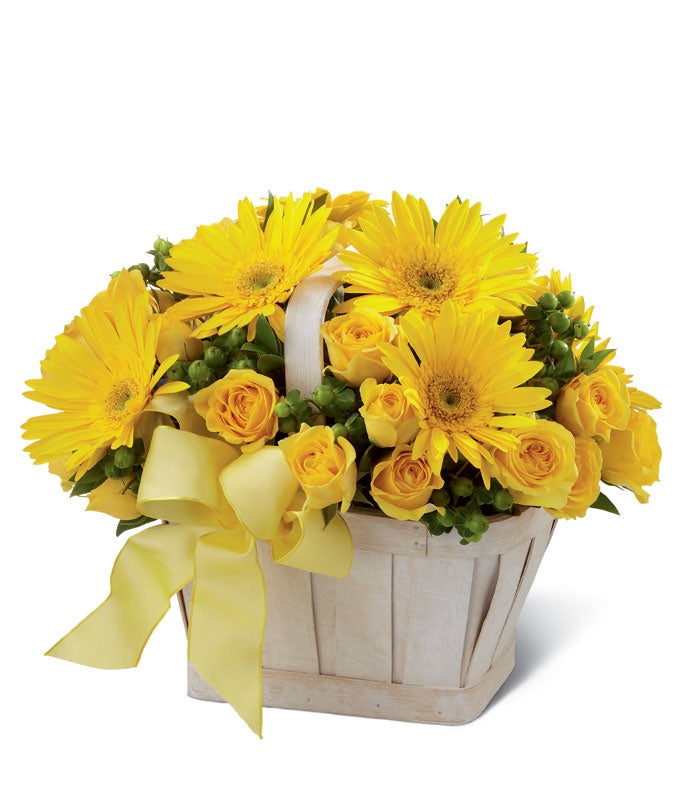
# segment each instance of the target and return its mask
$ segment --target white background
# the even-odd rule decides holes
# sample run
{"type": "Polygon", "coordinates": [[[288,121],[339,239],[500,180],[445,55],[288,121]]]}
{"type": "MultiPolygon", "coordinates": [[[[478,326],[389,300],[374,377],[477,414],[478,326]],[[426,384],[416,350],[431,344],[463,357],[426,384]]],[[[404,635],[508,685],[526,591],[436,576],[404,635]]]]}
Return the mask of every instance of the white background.
{"type": "Polygon", "coordinates": [[[670,2],[419,2],[83,3],[63,1],[6,4],[0,22],[3,125],[1,207],[3,370],[2,673],[1,723],[8,732],[0,774],[11,793],[51,789],[70,792],[355,791],[678,791],[678,521],[677,383],[678,217],[677,45],[670,2]],[[361,188],[386,199],[393,188],[426,197],[436,215],[455,194],[481,201],[488,213],[508,212],[507,230],[519,230],[543,263],[570,271],[637,383],[665,401],[657,417],[665,449],[661,481],[646,508],[619,494],[623,518],[600,514],[560,525],[520,620],[517,668],[485,715],[467,727],[434,727],[267,709],[264,742],[255,738],[228,707],[188,700],[184,693],[184,635],[176,605],[155,634],[138,669],[105,673],[42,657],[42,652],[106,596],[109,568],[119,548],[112,522],[63,497],[57,481],[22,454],[18,426],[35,408],[19,394],[55,335],[120,266],[136,264],[158,233],[176,241],[234,211],[238,198],[309,189],[321,185],[337,193],[361,188]]]}

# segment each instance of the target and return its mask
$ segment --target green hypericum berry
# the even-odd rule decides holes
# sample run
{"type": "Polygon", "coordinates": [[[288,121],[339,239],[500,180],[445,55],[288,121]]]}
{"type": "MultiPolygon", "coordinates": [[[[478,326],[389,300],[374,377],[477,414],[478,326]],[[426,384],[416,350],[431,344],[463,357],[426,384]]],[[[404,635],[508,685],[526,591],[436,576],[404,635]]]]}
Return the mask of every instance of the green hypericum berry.
{"type": "Polygon", "coordinates": [[[186,375],[186,366],[183,362],[177,361],[166,371],[165,376],[170,380],[176,381],[180,381],[184,379],[186,375]]]}
{"type": "Polygon", "coordinates": [[[476,536],[482,535],[488,528],[488,519],[481,514],[475,513],[468,518],[467,522],[467,528],[476,536]]]}
{"type": "Polygon", "coordinates": [[[588,323],[582,321],[578,321],[573,325],[574,334],[577,339],[582,339],[586,337],[590,329],[590,327],[588,323]]]}
{"type": "Polygon", "coordinates": [[[110,274],[110,277],[111,279],[116,278],[119,274],[120,276],[120,270],[116,270],[110,274]]]}
{"type": "Polygon", "coordinates": [[[538,301],[538,305],[543,309],[547,311],[555,310],[558,306],[558,299],[553,293],[547,292],[539,297],[538,301]]]}
{"type": "Polygon", "coordinates": [[[568,290],[564,290],[557,295],[557,299],[562,307],[566,308],[570,308],[574,305],[575,299],[574,293],[568,290]]]}
{"type": "Polygon", "coordinates": [[[570,352],[570,347],[567,343],[562,340],[557,339],[553,342],[550,349],[550,354],[555,360],[560,360],[566,356],[570,352]]]}
{"type": "Polygon", "coordinates": [[[114,477],[115,468],[114,463],[112,459],[108,459],[104,461],[103,467],[104,473],[107,478],[111,478],[114,477]]]}
{"type": "Polygon", "coordinates": [[[143,277],[146,281],[148,279],[150,274],[150,270],[149,266],[145,263],[140,263],[130,267],[129,271],[139,270],[143,277]]]}
{"type": "Polygon", "coordinates": [[[233,369],[242,370],[248,370],[246,369],[255,370],[256,366],[252,360],[248,359],[237,359],[232,366],[233,369]]]}
{"type": "Polygon", "coordinates": [[[154,250],[164,256],[167,256],[170,252],[172,245],[169,241],[162,238],[158,237],[155,241],[153,246],[154,250]]]}
{"type": "Polygon", "coordinates": [[[211,346],[206,349],[204,353],[204,361],[211,369],[217,369],[225,365],[227,358],[226,354],[223,350],[216,346],[211,346]]]}
{"type": "Polygon", "coordinates": [[[563,333],[571,326],[571,322],[568,316],[559,311],[555,311],[549,315],[549,322],[551,329],[557,333],[563,333]]]}
{"type": "Polygon", "coordinates": [[[133,466],[135,457],[134,451],[128,447],[123,446],[115,450],[113,460],[114,467],[120,470],[125,470],[133,466]]]}
{"type": "Polygon", "coordinates": [[[548,389],[551,391],[552,395],[556,394],[559,389],[559,382],[554,378],[549,377],[545,377],[540,379],[537,385],[540,387],[548,389]]]}
{"type": "Polygon", "coordinates": [[[507,511],[513,506],[513,497],[505,490],[495,491],[493,503],[495,508],[500,511],[507,511]]]}
{"type": "Polygon", "coordinates": [[[456,497],[464,497],[471,496],[474,490],[474,485],[471,479],[466,477],[458,477],[454,479],[451,490],[456,497]]]}
{"type": "Polygon", "coordinates": [[[298,429],[298,424],[293,416],[289,416],[284,418],[280,419],[278,426],[280,432],[287,434],[296,432],[298,429]]]}
{"type": "Polygon", "coordinates": [[[316,388],[312,394],[312,400],[320,407],[328,407],[335,401],[336,395],[331,387],[326,385],[321,385],[316,388]]]}
{"type": "Polygon", "coordinates": [[[347,427],[342,423],[335,423],[331,428],[334,434],[336,439],[340,437],[348,437],[348,432],[347,427]]]}
{"type": "Polygon", "coordinates": [[[350,389],[344,389],[335,395],[335,406],[339,411],[348,412],[352,410],[356,404],[356,398],[354,392],[350,389]]]}
{"type": "Polygon", "coordinates": [[[274,413],[278,418],[282,419],[286,418],[290,416],[290,406],[285,402],[278,402],[274,409],[274,413]]]}
{"type": "Polygon", "coordinates": [[[228,344],[232,349],[238,349],[246,342],[247,336],[246,331],[242,328],[232,328],[226,336],[228,344]]]}
{"type": "Polygon", "coordinates": [[[430,498],[431,503],[438,507],[445,507],[449,504],[450,500],[450,494],[444,489],[434,490],[430,498]]]}
{"type": "Polygon", "coordinates": [[[201,359],[194,361],[188,366],[187,373],[191,381],[197,383],[207,380],[210,375],[210,371],[208,365],[201,359]]]}

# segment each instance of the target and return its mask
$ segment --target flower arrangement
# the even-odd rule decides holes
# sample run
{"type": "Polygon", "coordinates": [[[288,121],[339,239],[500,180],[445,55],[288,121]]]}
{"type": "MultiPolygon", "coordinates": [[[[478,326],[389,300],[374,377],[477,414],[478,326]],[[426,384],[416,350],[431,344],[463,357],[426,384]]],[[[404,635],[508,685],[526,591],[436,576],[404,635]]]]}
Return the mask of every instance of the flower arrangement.
{"type": "Polygon", "coordinates": [[[654,397],[634,387],[592,318],[593,311],[558,271],[539,275],[536,256],[504,229],[505,216],[483,220],[480,205],[454,198],[436,221],[424,200],[393,194],[390,206],[360,191],[335,197],[320,189],[299,198],[271,196],[259,207],[244,198],[234,219],[199,227],[194,237],[173,244],[159,237],[149,252],[154,262],[122,269],[58,336],[26,396],[53,409],[24,423],[29,455],[61,478],[63,490],[88,499],[88,508],[118,518],[117,534],[163,520],[129,537],[113,569],[111,596],[49,652],[53,655],[101,667],[132,667],[174,592],[195,580],[189,639],[191,662],[259,734],[261,727],[260,661],[266,605],[255,540],[268,541],[275,562],[331,576],[344,577],[352,564],[351,538],[342,516],[353,507],[378,511],[391,518],[423,522],[432,535],[452,534],[451,543],[472,544],[482,539],[494,515],[515,515],[528,507],[543,507],[556,518],[582,518],[591,507],[618,512],[600,484],[631,490],[641,503],[649,498],[644,488],[657,480],[661,454],[651,410],[661,406],[654,397]],[[311,395],[285,388],[286,307],[300,282],[322,270],[338,282],[319,335],[325,349],[325,369],[311,395]],[[213,637],[216,620],[230,627],[223,643],[213,637]]]}

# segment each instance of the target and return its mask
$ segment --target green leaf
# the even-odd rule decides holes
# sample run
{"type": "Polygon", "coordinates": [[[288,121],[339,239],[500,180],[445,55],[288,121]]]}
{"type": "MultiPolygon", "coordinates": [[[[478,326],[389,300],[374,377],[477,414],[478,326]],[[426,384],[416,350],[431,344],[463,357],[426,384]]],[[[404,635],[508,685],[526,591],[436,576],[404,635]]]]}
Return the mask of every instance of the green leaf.
{"type": "Polygon", "coordinates": [[[153,518],[142,515],[134,519],[120,520],[118,523],[116,531],[116,536],[119,536],[125,532],[144,525],[154,520],[153,518]]]}
{"type": "Polygon", "coordinates": [[[592,337],[585,348],[581,351],[580,355],[580,359],[592,359],[595,349],[595,341],[592,337]]]}
{"type": "Polygon", "coordinates": [[[615,351],[610,349],[606,349],[597,352],[593,354],[592,359],[594,363],[595,367],[599,366],[606,358],[615,351]]]}
{"type": "Polygon", "coordinates": [[[260,356],[257,362],[257,371],[263,374],[267,375],[276,370],[284,368],[285,361],[281,356],[265,353],[260,356]]]}
{"type": "Polygon", "coordinates": [[[338,503],[334,503],[325,507],[324,507],[322,511],[324,520],[324,528],[328,525],[338,513],[338,503]]]}
{"type": "Polygon", "coordinates": [[[265,316],[261,314],[257,320],[256,327],[255,342],[259,345],[268,353],[277,354],[279,351],[277,338],[265,316]]]}
{"type": "Polygon", "coordinates": [[[576,363],[575,358],[572,352],[571,352],[559,361],[555,368],[553,377],[558,378],[566,378],[570,379],[576,376],[576,363]]]}
{"type": "Polygon", "coordinates": [[[242,345],[240,349],[244,351],[251,352],[255,353],[259,355],[269,354],[269,351],[264,348],[260,345],[253,342],[247,342],[242,345]]]}
{"type": "MultiPolygon", "coordinates": [[[[77,483],[87,483],[100,482],[102,478],[106,478],[100,461],[97,464],[83,474],[77,483]]],[[[75,474],[71,481],[75,483],[75,474]]]]}
{"type": "Polygon", "coordinates": [[[356,503],[363,504],[373,507],[373,505],[370,500],[366,497],[360,488],[357,488],[354,495],[352,499],[352,503],[356,503]]]}
{"type": "Polygon", "coordinates": [[[601,510],[615,514],[620,515],[619,511],[610,499],[602,492],[600,492],[597,498],[590,506],[592,508],[601,510]]]}
{"type": "Polygon", "coordinates": [[[374,443],[369,445],[359,461],[357,469],[357,477],[358,479],[363,477],[370,473],[372,465],[371,452],[375,447],[374,443]]]}
{"type": "Polygon", "coordinates": [[[88,482],[84,482],[81,480],[75,483],[70,493],[70,497],[77,496],[82,496],[88,494],[93,490],[103,484],[107,480],[106,476],[101,476],[99,479],[88,482]]]}
{"type": "Polygon", "coordinates": [[[265,229],[270,216],[274,208],[274,197],[270,190],[268,191],[268,201],[264,219],[263,226],[263,230],[265,229]]]}
{"type": "Polygon", "coordinates": [[[541,345],[544,349],[549,350],[551,347],[554,340],[554,335],[553,330],[549,329],[540,333],[538,337],[541,345]]]}

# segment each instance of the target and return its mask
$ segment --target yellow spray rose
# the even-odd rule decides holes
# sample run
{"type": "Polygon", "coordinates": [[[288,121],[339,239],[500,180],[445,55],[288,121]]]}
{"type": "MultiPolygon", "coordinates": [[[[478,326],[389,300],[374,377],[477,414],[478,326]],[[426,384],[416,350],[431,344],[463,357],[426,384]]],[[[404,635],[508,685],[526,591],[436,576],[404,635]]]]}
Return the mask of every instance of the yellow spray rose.
{"type": "Polygon", "coordinates": [[[630,397],[625,384],[613,368],[603,367],[589,375],[581,374],[566,385],[558,394],[556,404],[556,419],[576,436],[599,437],[608,440],[612,429],[625,429],[630,415],[630,397]]]}
{"type": "Polygon", "coordinates": [[[575,437],[575,459],[578,472],[577,478],[569,494],[566,505],[560,510],[548,509],[551,514],[557,518],[572,518],[583,517],[590,506],[597,499],[600,489],[600,481],[603,461],[601,452],[597,444],[593,439],[585,437],[575,437]]]}
{"type": "Polygon", "coordinates": [[[352,386],[358,386],[368,378],[373,378],[377,381],[383,381],[391,377],[391,372],[382,362],[382,355],[377,346],[380,343],[390,343],[394,341],[397,331],[393,318],[385,316],[374,310],[363,308],[352,311],[347,314],[336,317],[322,325],[321,334],[327,348],[330,362],[330,370],[336,377],[352,386]]]}
{"type": "Polygon", "coordinates": [[[340,437],[336,440],[332,429],[327,426],[310,426],[303,424],[299,432],[280,441],[279,445],[286,459],[307,497],[306,506],[319,509],[341,502],[341,511],[347,511],[355,492],[357,473],[355,448],[347,439],[340,437]]]}
{"type": "Polygon", "coordinates": [[[412,441],[418,431],[418,418],[413,407],[406,398],[404,387],[399,383],[380,384],[373,378],[369,378],[361,384],[360,392],[363,405],[359,411],[365,422],[368,436],[373,443],[382,447],[392,447],[412,441]]]}
{"type": "Polygon", "coordinates": [[[508,451],[496,449],[492,451],[493,460],[489,466],[491,476],[496,478],[511,494],[517,504],[563,509],[578,475],[575,459],[575,443],[573,435],[559,423],[548,420],[537,420],[536,424],[527,428],[518,428],[511,431],[519,440],[519,445],[508,451]]]}
{"type": "Polygon", "coordinates": [[[603,460],[602,479],[609,483],[631,489],[640,503],[648,503],[649,495],[641,486],[654,484],[659,478],[659,467],[662,453],[658,440],[656,423],[645,410],[631,412],[630,421],[624,430],[613,430],[609,441],[600,444],[603,460]]]}
{"type": "Polygon", "coordinates": [[[191,335],[191,325],[183,320],[179,320],[172,314],[165,312],[161,315],[161,327],[156,345],[156,357],[160,362],[171,356],[178,355],[180,361],[190,361],[201,356],[203,352],[203,342],[191,335]]]}
{"type": "Polygon", "coordinates": [[[186,362],[200,357],[204,351],[202,341],[192,336],[192,329],[190,323],[177,319],[173,314],[162,313],[160,328],[156,349],[156,357],[160,362],[175,354],[179,355],[179,360],[186,362]]]}
{"type": "Polygon", "coordinates": [[[218,434],[229,443],[242,446],[242,452],[252,452],[262,447],[266,441],[274,437],[278,429],[278,420],[274,413],[278,398],[276,388],[271,378],[249,370],[230,370],[225,377],[198,392],[195,396],[193,405],[196,412],[205,419],[207,429],[218,434]]]}
{"type": "Polygon", "coordinates": [[[389,455],[374,466],[371,487],[371,494],[382,511],[390,517],[405,520],[419,520],[423,514],[436,509],[434,505],[428,504],[433,490],[443,487],[443,479],[430,468],[426,457],[414,460],[411,447],[407,445],[400,445],[389,455]]]}

